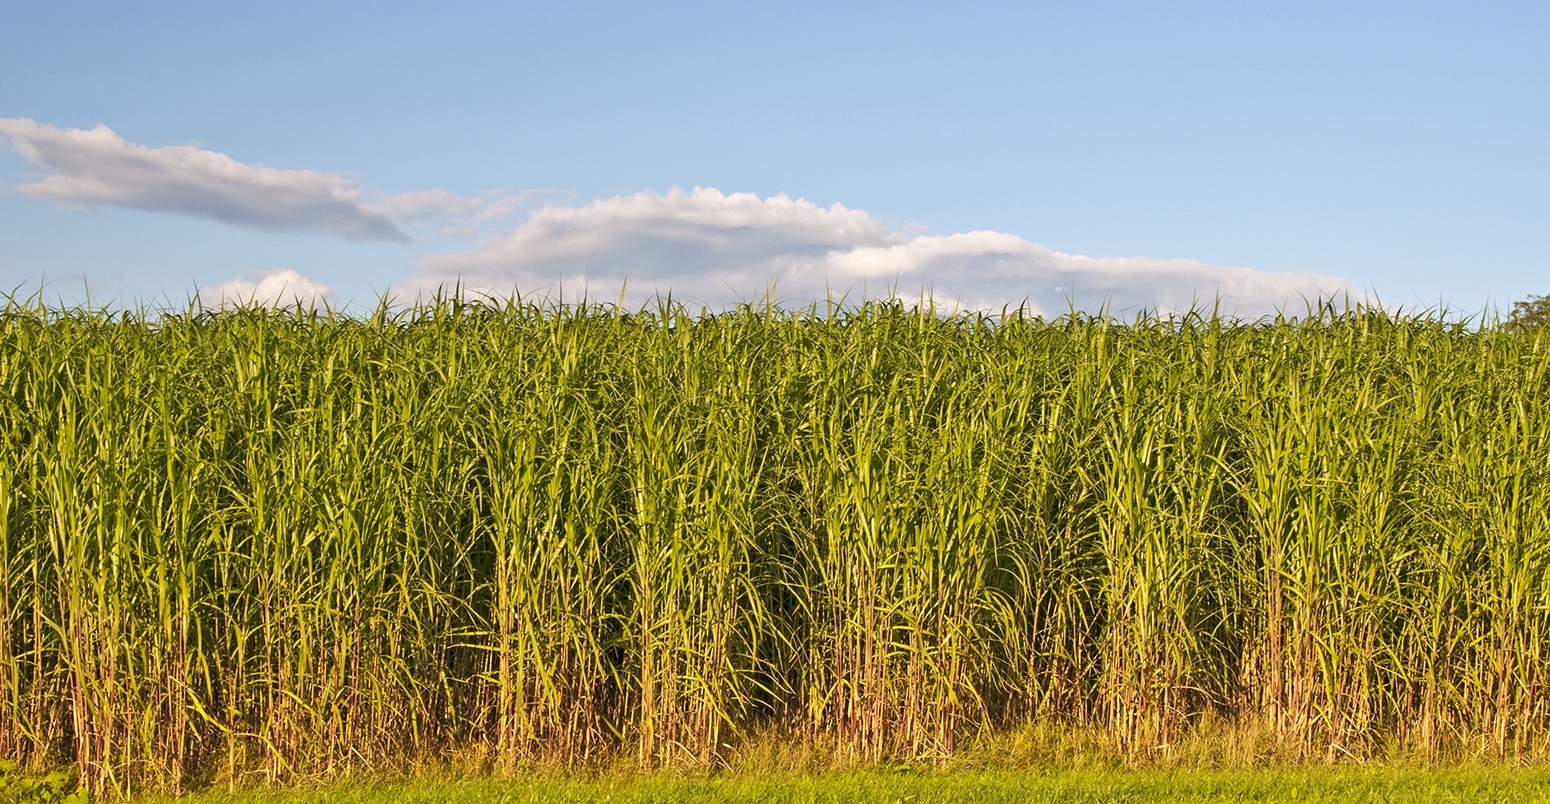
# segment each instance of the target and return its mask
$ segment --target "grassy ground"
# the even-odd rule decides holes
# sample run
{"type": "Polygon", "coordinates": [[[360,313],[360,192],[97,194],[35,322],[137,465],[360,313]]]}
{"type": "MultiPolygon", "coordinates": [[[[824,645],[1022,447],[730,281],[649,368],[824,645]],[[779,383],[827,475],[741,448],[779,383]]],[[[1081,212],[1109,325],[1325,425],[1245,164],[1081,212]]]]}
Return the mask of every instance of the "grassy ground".
{"type": "MultiPolygon", "coordinates": [[[[867,772],[796,776],[771,775],[733,778],[627,777],[586,780],[523,779],[350,785],[300,792],[207,793],[179,800],[183,804],[281,804],[285,802],[319,802],[325,804],[369,804],[393,802],[702,802],[721,804],[736,802],[1098,802],[1157,801],[1222,802],[1234,801],[1373,802],[1445,801],[1450,802],[1550,802],[1550,769],[1473,769],[1424,770],[1388,769],[1321,769],[1281,771],[981,771],[938,774],[915,772],[867,772]]],[[[174,799],[143,799],[146,804],[174,799]]]]}

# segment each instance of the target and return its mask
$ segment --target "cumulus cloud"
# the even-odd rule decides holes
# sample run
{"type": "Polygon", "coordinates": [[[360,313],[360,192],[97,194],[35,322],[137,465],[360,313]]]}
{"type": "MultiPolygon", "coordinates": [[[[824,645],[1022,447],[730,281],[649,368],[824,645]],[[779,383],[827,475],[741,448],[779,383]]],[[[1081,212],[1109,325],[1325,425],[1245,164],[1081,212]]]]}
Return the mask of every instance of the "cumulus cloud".
{"type": "Polygon", "coordinates": [[[305,309],[324,306],[331,301],[334,292],[331,288],[292,269],[277,268],[228,281],[212,287],[201,287],[198,291],[198,299],[201,306],[208,309],[219,309],[252,306],[274,308],[299,307],[305,309]]]}
{"type": "Polygon", "coordinates": [[[609,198],[582,207],[546,206],[512,232],[484,241],[471,253],[422,257],[417,276],[397,289],[416,295],[451,286],[503,296],[514,292],[611,301],[623,293],[630,303],[667,292],[682,300],[715,306],[755,299],[773,288],[779,301],[799,304],[826,298],[928,297],[949,308],[997,310],[1007,304],[1051,317],[1075,309],[1132,313],[1145,309],[1165,315],[1219,302],[1227,314],[1254,316],[1284,308],[1300,310],[1305,299],[1365,296],[1343,279],[1304,273],[1277,273],[1176,259],[1092,257],[1057,252],[1014,235],[986,230],[938,236],[887,226],[866,213],[836,205],[825,208],[803,200],[696,188],[609,198]]]}
{"type": "Polygon", "coordinates": [[[23,118],[0,119],[0,136],[46,177],[10,187],[13,191],[78,208],[109,206],[191,215],[255,229],[321,232],[359,241],[411,242],[403,222],[426,220],[487,220],[491,215],[514,208],[510,193],[468,198],[437,190],[371,197],[354,182],[337,175],[310,170],[280,169],[242,163],[218,152],[185,145],[153,148],[128,142],[106,126],[84,129],[59,128],[23,118]]]}

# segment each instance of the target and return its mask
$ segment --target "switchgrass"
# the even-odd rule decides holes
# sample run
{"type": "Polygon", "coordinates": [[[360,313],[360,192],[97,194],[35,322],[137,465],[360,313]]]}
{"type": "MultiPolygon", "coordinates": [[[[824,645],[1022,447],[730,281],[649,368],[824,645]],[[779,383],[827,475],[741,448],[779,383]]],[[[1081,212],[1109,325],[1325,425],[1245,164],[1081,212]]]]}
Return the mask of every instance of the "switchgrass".
{"type": "Polygon", "coordinates": [[[424,761],[463,761],[484,768],[574,767],[626,757],[640,768],[722,768],[774,732],[847,763],[948,762],[987,742],[1050,728],[1096,734],[1114,758],[1152,762],[1207,723],[1246,732],[1278,758],[1361,759],[1398,752],[1542,759],[1550,726],[1550,441],[1550,335],[1329,305],[1303,316],[1243,323],[1195,313],[1176,319],[946,315],[893,303],[695,314],[666,301],[644,309],[449,300],[356,318],[326,311],[110,312],[7,302],[0,327],[0,755],[35,766],[71,762],[93,792],[318,780],[424,761]]]}

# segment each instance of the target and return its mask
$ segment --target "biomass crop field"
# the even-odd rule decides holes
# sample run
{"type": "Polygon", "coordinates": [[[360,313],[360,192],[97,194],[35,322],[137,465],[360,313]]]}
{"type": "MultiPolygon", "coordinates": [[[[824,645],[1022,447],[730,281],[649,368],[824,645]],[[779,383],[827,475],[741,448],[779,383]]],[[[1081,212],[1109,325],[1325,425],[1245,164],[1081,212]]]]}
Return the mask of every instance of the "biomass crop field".
{"type": "Polygon", "coordinates": [[[90,789],[122,792],[310,779],[477,757],[489,767],[716,767],[770,737],[850,763],[943,762],[995,736],[1069,727],[1126,762],[1162,755],[1205,724],[1252,735],[1278,757],[1343,760],[1391,755],[1541,757],[1550,728],[1550,333],[1327,307],[1301,318],[1244,323],[1199,316],[1118,323],[1095,317],[943,316],[893,303],[694,315],[665,302],[645,310],[446,302],[366,316],[249,311],[185,314],[52,310],[12,301],[0,322],[0,756],[36,766],[73,762],[90,789]]]}

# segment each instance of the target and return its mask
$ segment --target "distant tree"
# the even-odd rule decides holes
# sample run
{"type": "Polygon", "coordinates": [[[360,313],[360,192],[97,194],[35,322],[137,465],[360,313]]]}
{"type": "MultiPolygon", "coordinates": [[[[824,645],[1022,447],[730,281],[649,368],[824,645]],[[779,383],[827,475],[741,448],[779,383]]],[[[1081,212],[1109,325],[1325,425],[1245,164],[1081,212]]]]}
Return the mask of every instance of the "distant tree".
{"type": "Polygon", "coordinates": [[[1508,323],[1512,326],[1525,329],[1537,329],[1550,324],[1550,295],[1532,295],[1527,299],[1514,302],[1512,311],[1508,323]]]}

